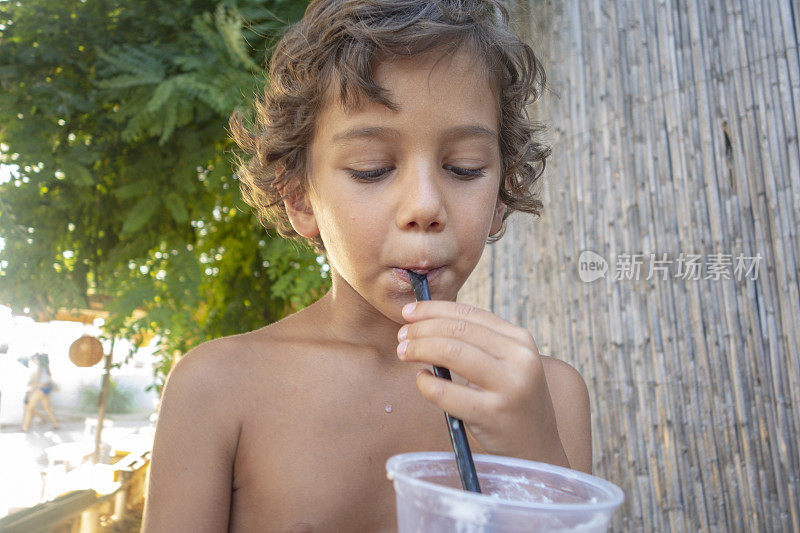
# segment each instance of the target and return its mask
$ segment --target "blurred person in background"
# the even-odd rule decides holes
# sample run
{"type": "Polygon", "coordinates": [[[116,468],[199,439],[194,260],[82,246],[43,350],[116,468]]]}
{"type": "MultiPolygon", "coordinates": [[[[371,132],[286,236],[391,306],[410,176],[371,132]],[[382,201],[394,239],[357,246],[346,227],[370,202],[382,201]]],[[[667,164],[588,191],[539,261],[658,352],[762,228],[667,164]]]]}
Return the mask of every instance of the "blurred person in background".
{"type": "Polygon", "coordinates": [[[41,403],[45,411],[52,421],[54,429],[58,429],[59,425],[51,406],[50,399],[50,394],[56,387],[51,374],[48,355],[43,353],[37,353],[32,358],[35,363],[35,369],[30,378],[28,385],[27,401],[25,405],[25,412],[22,427],[22,431],[28,431],[33,417],[38,412],[38,404],[41,403]]]}

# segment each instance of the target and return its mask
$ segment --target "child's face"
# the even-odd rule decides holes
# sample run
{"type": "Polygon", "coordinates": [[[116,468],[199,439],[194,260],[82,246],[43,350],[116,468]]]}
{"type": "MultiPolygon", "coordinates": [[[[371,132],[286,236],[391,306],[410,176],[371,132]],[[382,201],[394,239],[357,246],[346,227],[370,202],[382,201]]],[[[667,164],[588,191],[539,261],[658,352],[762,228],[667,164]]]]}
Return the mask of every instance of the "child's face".
{"type": "Polygon", "coordinates": [[[338,293],[353,290],[389,318],[402,324],[401,307],[415,298],[403,268],[440,268],[428,274],[432,299],[453,300],[480,258],[488,235],[499,229],[504,207],[497,199],[502,169],[498,135],[499,120],[497,99],[478,60],[465,51],[451,57],[432,54],[378,65],[374,76],[378,84],[390,90],[390,98],[400,106],[397,112],[368,100],[358,112],[347,112],[339,105],[330,105],[321,113],[309,155],[309,213],[290,213],[294,226],[307,236],[321,234],[332,270],[332,280],[338,293]]]}

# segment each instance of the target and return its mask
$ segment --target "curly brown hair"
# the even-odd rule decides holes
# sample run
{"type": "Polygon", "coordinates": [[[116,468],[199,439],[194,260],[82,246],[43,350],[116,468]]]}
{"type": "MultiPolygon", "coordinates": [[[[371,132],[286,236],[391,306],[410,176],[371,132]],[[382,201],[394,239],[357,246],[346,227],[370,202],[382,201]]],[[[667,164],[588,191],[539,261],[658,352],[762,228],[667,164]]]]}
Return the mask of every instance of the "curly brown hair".
{"type": "MultiPolygon", "coordinates": [[[[326,104],[327,89],[338,84],[340,102],[348,109],[357,108],[364,97],[394,110],[398,107],[387,97],[388,91],[375,82],[373,74],[376,63],[391,56],[410,56],[440,48],[468,46],[481,57],[499,100],[500,120],[500,146],[503,176],[498,195],[507,207],[501,229],[489,237],[488,244],[497,241],[505,233],[505,220],[514,210],[540,215],[543,206],[535,185],[542,175],[550,149],[537,138],[544,126],[530,120],[526,106],[538,99],[545,85],[545,71],[531,48],[519,39],[510,27],[508,12],[498,0],[312,0],[300,21],[289,28],[277,45],[271,57],[269,81],[263,96],[256,100],[254,124],[248,127],[242,112],[235,112],[228,122],[233,138],[244,153],[239,159],[237,174],[244,200],[256,209],[259,221],[266,227],[272,226],[284,237],[304,241],[291,227],[283,201],[307,190],[307,156],[315,128],[315,119],[326,104]]],[[[312,240],[317,252],[325,252],[321,238],[318,234],[312,240]]]]}

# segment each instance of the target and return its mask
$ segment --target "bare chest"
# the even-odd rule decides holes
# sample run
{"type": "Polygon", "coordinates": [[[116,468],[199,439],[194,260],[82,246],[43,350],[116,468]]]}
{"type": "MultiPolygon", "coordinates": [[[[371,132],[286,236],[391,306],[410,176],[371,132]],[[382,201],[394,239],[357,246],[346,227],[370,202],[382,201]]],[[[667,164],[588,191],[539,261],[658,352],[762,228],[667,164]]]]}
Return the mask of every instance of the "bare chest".
{"type": "Polygon", "coordinates": [[[396,531],[395,495],[391,482],[386,478],[385,461],[394,454],[416,451],[450,450],[450,445],[442,411],[418,396],[413,380],[400,379],[384,383],[351,383],[349,387],[328,386],[329,380],[299,382],[277,401],[255,401],[248,405],[235,463],[230,523],[230,531],[396,531]]]}

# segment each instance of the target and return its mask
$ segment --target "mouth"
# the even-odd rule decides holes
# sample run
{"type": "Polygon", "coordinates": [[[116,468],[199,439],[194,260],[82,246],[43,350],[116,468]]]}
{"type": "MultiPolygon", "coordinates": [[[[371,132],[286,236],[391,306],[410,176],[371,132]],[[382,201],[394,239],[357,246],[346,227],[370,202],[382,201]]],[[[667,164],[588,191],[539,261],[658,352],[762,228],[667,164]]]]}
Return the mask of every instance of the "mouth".
{"type": "Polygon", "coordinates": [[[418,274],[424,274],[430,284],[444,269],[444,266],[434,267],[403,267],[402,268],[396,267],[391,270],[402,280],[411,285],[411,280],[409,274],[409,270],[410,270],[418,274]]]}

